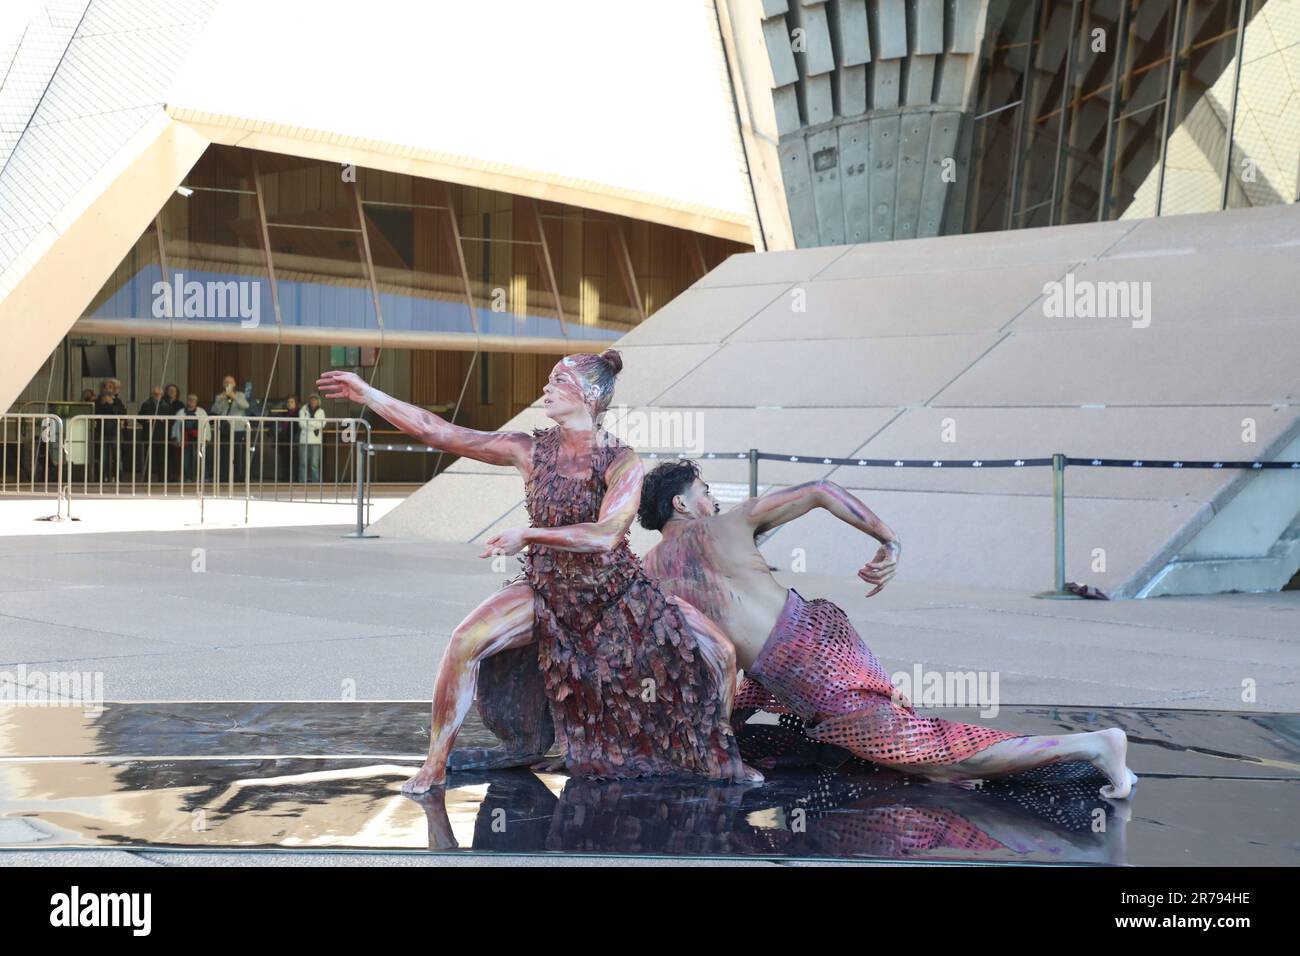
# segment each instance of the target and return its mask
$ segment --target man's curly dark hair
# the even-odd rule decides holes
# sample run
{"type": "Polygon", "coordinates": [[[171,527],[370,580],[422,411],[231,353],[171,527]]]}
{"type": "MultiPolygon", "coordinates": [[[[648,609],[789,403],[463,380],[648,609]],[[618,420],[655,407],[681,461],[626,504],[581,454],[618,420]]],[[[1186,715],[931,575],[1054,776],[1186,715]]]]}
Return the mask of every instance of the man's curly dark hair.
{"type": "Polygon", "coordinates": [[[661,530],[672,516],[673,512],[672,500],[676,495],[684,493],[700,474],[698,463],[689,459],[664,461],[644,476],[638,516],[640,524],[648,530],[661,530]]]}

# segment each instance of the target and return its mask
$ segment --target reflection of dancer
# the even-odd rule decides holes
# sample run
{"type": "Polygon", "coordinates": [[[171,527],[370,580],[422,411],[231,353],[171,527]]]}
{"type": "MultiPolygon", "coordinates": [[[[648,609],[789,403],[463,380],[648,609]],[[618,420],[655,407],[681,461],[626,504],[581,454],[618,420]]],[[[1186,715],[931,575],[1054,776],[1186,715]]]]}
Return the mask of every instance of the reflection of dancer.
{"type": "MultiPolygon", "coordinates": [[[[457,785],[488,783],[474,815],[472,850],[511,854],[532,852],[753,856],[1007,859],[1013,855],[1067,862],[1125,863],[1125,803],[1110,803],[1098,797],[1090,766],[1075,764],[1073,774],[1053,768],[994,782],[977,789],[922,784],[888,767],[786,774],[757,787],[736,787],[698,779],[605,781],[570,778],[557,795],[535,774],[519,770],[456,777],[457,785]],[[1051,773],[1050,784],[1032,778],[1051,773]]],[[[415,798],[425,811],[430,849],[458,848],[444,790],[415,798]]],[[[468,790],[452,805],[459,816],[475,803],[468,790]]]]}
{"type": "Polygon", "coordinates": [[[646,576],[625,538],[637,506],[643,471],[635,452],[595,424],[612,399],[614,380],[623,363],[615,350],[600,354],[574,354],[557,362],[543,391],[543,408],[558,425],[532,433],[484,432],[456,426],[427,411],[380,393],[349,372],[325,372],[317,383],[322,395],[362,402],[392,424],[434,447],[496,465],[514,465],[524,474],[531,528],[505,530],[488,539],[483,556],[516,554],[528,546],[524,572],[486,600],[455,629],[438,674],[433,701],[430,751],[424,766],[402,789],[419,793],[444,782],[448,751],[473,699],[479,665],[496,653],[537,643],[537,654],[518,653],[510,665],[540,671],[565,738],[567,768],[576,775],[620,778],[685,772],[723,781],[762,778],[743,766],[728,719],[735,685],[735,659],[729,643],[712,623],[683,601],[670,601],[646,576]]]}
{"type": "Polygon", "coordinates": [[[644,557],[645,570],[671,594],[690,601],[718,625],[736,645],[737,659],[748,676],[736,699],[737,721],[755,708],[795,714],[806,723],[806,733],[816,741],[839,745],[868,760],[935,779],[976,779],[1006,774],[1061,761],[1088,761],[1110,780],[1101,795],[1117,799],[1127,797],[1136,778],[1125,765],[1127,739],[1119,728],[1061,736],[1017,736],[989,728],[916,715],[839,607],[824,599],[808,600],[776,583],[754,537],[820,507],[882,543],[880,549],[858,575],[878,593],[893,576],[901,546],[895,534],[860,501],[832,481],[811,482],[751,498],[722,515],[693,461],[664,462],[645,478],[639,513],[643,526],[663,532],[663,540],[644,557]]]}

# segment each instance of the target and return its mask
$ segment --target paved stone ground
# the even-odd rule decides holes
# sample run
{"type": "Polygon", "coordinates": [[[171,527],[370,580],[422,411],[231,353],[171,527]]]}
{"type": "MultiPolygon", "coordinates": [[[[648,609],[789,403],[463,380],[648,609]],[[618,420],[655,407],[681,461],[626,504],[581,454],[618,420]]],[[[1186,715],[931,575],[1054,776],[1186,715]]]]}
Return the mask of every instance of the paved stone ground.
{"type": "MultiPolygon", "coordinates": [[[[338,700],[353,692],[358,699],[428,699],[437,663],[455,623],[515,570],[477,557],[475,546],[389,538],[357,541],[340,537],[345,528],[305,527],[0,537],[0,682],[22,663],[30,670],[99,672],[108,700],[338,700]]],[[[1010,591],[937,589],[908,582],[905,563],[891,586],[868,602],[858,580],[786,573],[780,578],[808,597],[827,596],[842,605],[890,672],[977,670],[997,674],[1000,703],[1188,707],[1291,712],[1300,709],[1300,592],[1110,602],[1041,600],[1010,591]],[[1243,699],[1243,682],[1254,682],[1254,699],[1243,699]]]]}
{"type": "MultiPolygon", "coordinates": [[[[478,547],[391,538],[358,541],[344,538],[341,526],[0,537],[0,681],[15,679],[16,669],[99,672],[106,700],[267,700],[428,699],[435,667],[456,622],[514,571],[478,558],[478,547]]],[[[781,578],[807,597],[826,596],[841,604],[890,671],[995,671],[1000,703],[1185,707],[1292,712],[1300,708],[1300,592],[1118,602],[1046,601],[1006,590],[937,590],[908,582],[905,564],[894,584],[868,602],[858,580],[789,574],[781,578]],[[1243,700],[1243,683],[1254,681],[1254,699],[1243,700]]],[[[617,865],[612,858],[338,853],[327,857],[286,853],[189,853],[54,850],[0,852],[0,865],[387,865],[404,866],[617,865]]],[[[709,864],[713,861],[631,860],[634,865],[709,864]]],[[[753,861],[727,861],[727,865],[792,865],[753,861]]]]}

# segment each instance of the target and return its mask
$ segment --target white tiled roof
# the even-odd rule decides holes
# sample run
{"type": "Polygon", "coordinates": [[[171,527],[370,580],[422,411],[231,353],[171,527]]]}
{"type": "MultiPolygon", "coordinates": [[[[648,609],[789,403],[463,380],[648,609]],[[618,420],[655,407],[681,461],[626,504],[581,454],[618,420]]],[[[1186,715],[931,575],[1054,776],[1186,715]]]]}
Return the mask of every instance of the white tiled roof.
{"type": "Polygon", "coordinates": [[[164,115],[166,91],[219,0],[47,0],[43,3],[7,5],[0,17],[5,43],[0,49],[0,191],[0,296],[9,292],[18,277],[10,267],[41,252],[29,247],[35,242],[50,241],[96,197],[94,178],[106,169],[119,168],[136,135],[164,115]]]}

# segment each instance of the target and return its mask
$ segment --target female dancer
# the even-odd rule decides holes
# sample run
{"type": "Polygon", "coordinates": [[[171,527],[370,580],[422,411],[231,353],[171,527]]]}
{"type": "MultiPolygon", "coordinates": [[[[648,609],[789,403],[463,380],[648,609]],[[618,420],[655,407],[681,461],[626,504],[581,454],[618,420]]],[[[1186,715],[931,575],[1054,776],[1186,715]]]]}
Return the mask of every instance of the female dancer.
{"type": "MultiPolygon", "coordinates": [[[[321,395],[361,402],[396,427],[433,447],[495,465],[514,465],[524,476],[531,527],[500,532],[487,541],[483,557],[527,551],[523,573],[472,611],[454,631],[435,682],[430,749],[423,767],[402,789],[415,794],[443,784],[453,741],[473,699],[480,665],[493,654],[537,643],[536,658],[564,744],[566,768],[575,775],[616,778],[685,773],[723,780],[758,781],[761,775],[743,765],[729,719],[736,678],[734,649],[716,626],[686,602],[668,599],[645,575],[625,536],[638,508],[643,469],[634,451],[597,425],[611,400],[622,357],[612,349],[598,355],[582,353],[564,357],[554,366],[543,392],[543,409],[557,425],[532,432],[483,432],[461,427],[370,387],[352,372],[329,371],[316,382],[321,395]]],[[[515,666],[530,659],[516,654],[515,666]]]]}

